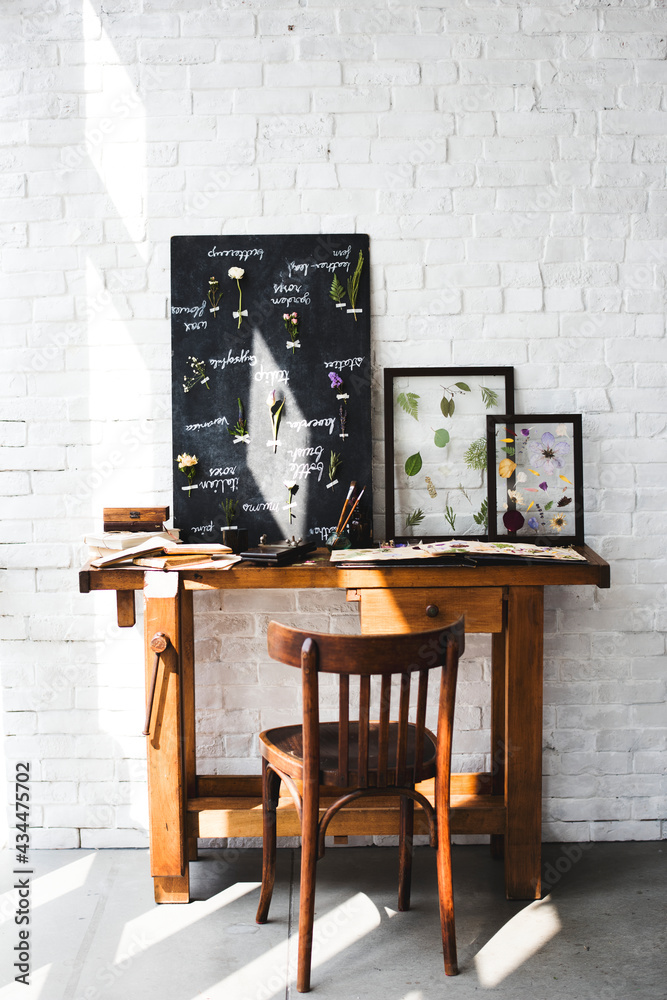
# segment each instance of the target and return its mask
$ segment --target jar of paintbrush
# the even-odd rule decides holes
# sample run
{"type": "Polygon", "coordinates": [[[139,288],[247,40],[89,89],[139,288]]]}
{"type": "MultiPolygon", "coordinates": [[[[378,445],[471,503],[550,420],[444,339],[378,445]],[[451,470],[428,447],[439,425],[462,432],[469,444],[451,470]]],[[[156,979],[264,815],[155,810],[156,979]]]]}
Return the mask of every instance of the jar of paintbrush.
{"type": "Polygon", "coordinates": [[[336,549],[346,549],[351,547],[352,543],[349,532],[347,529],[355,512],[357,509],[365,491],[364,486],[355,499],[354,494],[356,487],[356,481],[352,481],[343,505],[336,529],[326,540],[326,546],[329,551],[336,549]]]}

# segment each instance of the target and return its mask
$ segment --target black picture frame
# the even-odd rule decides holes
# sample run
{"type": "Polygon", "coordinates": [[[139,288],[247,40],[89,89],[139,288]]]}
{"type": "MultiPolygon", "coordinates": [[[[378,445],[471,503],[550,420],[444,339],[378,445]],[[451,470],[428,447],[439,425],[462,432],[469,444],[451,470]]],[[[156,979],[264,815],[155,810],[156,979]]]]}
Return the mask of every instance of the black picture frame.
{"type": "Polygon", "coordinates": [[[485,382],[493,382],[499,398],[495,408],[510,414],[514,409],[514,369],[510,366],[452,366],[448,367],[388,368],[384,370],[383,389],[385,445],[385,531],[387,540],[405,542],[447,540],[461,537],[487,541],[488,535],[475,520],[475,514],[481,514],[488,501],[488,490],[485,482],[486,444],[486,415],[488,411],[483,390],[485,382]],[[424,465],[422,478],[426,485],[415,489],[415,476],[405,473],[406,453],[411,448],[409,441],[414,430],[409,415],[406,423],[405,408],[397,404],[399,389],[409,396],[411,386],[420,389],[419,399],[427,389],[428,407],[424,415],[427,421],[434,420],[446,425],[439,429],[429,422],[423,426],[434,434],[430,443],[424,433],[424,465]],[[477,459],[485,464],[474,470],[466,465],[458,453],[463,447],[463,440],[456,442],[456,449],[449,449],[450,435],[446,446],[435,445],[435,431],[451,429],[451,421],[467,394],[464,390],[456,389],[457,383],[465,384],[471,394],[463,405],[466,426],[465,443],[477,445],[477,459]],[[447,449],[451,451],[454,474],[449,482],[439,471],[438,461],[442,462],[447,449]],[[416,505],[414,512],[422,511],[424,519],[412,527],[406,524],[410,502],[416,505]],[[447,417],[442,407],[447,398],[460,405],[447,417]],[[454,495],[460,503],[463,516],[454,513],[449,501],[454,495]],[[465,482],[475,471],[475,486],[466,490],[465,482]],[[448,530],[447,509],[453,514],[454,525],[448,530]],[[456,525],[457,518],[463,525],[463,532],[456,525]],[[430,386],[435,394],[434,405],[430,386]],[[438,391],[442,398],[437,405],[438,391]]]}
{"type": "Polygon", "coordinates": [[[584,545],[584,537],[582,418],[581,414],[506,414],[487,416],[487,469],[489,525],[489,539],[495,542],[510,539],[553,546],[584,545]],[[519,517],[513,518],[514,528],[505,523],[510,511],[517,511],[524,523],[519,523],[519,517]],[[560,530],[554,522],[560,518],[565,522],[560,530]],[[509,463],[501,473],[500,465],[508,459],[509,463]],[[544,437],[548,433],[550,437],[545,444],[544,437]],[[498,487],[504,482],[504,493],[498,487]],[[564,528],[574,529],[563,533],[564,528]]]}

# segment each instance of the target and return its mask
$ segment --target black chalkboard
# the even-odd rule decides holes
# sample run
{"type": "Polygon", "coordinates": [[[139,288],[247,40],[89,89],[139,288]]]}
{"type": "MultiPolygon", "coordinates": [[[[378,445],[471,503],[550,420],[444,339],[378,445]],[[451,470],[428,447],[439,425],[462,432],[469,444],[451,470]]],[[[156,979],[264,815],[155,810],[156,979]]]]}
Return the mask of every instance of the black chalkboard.
{"type": "Polygon", "coordinates": [[[216,541],[226,523],[222,503],[236,502],[235,524],[248,529],[250,546],[264,533],[271,542],[293,537],[321,543],[335,527],[351,479],[366,487],[363,503],[370,521],[371,478],[369,237],[356,235],[174,236],[171,241],[172,390],[174,475],[174,522],[185,541],[216,541]],[[197,456],[191,483],[179,466],[179,455],[197,456]],[[330,489],[329,464],[332,451],[342,460],[330,489]],[[352,313],[348,284],[357,272],[356,312],[352,313]],[[240,400],[247,433],[235,433],[240,400]],[[330,293],[335,276],[342,303],[340,307],[330,293]],[[229,277],[229,268],[242,268],[242,278],[229,277]],[[277,435],[274,441],[274,422],[282,400],[277,435]],[[297,326],[283,318],[297,312],[297,326]],[[266,398],[275,390],[273,413],[266,398]],[[298,486],[290,502],[289,481],[298,486]]]}

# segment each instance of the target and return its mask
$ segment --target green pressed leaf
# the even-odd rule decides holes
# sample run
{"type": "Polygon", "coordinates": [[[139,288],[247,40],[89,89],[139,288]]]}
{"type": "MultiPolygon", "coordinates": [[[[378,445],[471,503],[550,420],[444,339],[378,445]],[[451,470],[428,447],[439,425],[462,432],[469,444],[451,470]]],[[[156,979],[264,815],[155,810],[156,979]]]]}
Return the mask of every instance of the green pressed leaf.
{"type": "Polygon", "coordinates": [[[445,518],[450,525],[453,532],[455,529],[456,514],[451,506],[446,506],[444,514],[445,514],[445,518]]]}
{"type": "Polygon", "coordinates": [[[400,393],[397,398],[397,403],[402,409],[416,420],[418,420],[418,406],[419,394],[409,392],[407,393],[400,393]]]}
{"type": "Polygon", "coordinates": [[[405,528],[418,526],[425,518],[425,514],[421,508],[417,508],[406,516],[405,524],[405,528]]]}
{"type": "Polygon", "coordinates": [[[479,438],[470,444],[464,455],[464,462],[468,468],[480,471],[486,468],[486,458],[487,454],[486,447],[486,438],[479,438]]]}
{"type": "Polygon", "coordinates": [[[418,452],[407,459],[405,463],[405,471],[408,476],[412,477],[419,473],[422,467],[422,459],[420,453],[418,452]]]}
{"type": "Polygon", "coordinates": [[[507,454],[509,456],[515,456],[515,449],[513,445],[509,445],[507,446],[501,446],[500,450],[507,454]]]}
{"type": "Polygon", "coordinates": [[[341,302],[345,294],[345,290],[343,286],[340,282],[335,272],[329,294],[332,299],[336,302],[341,302]]]}
{"type": "Polygon", "coordinates": [[[447,430],[442,428],[435,431],[434,438],[434,442],[437,447],[442,448],[448,444],[450,440],[450,436],[447,430]]]}
{"type": "Polygon", "coordinates": [[[449,415],[449,400],[447,397],[443,397],[440,403],[440,408],[443,416],[448,417],[449,415]]]}
{"type": "Polygon", "coordinates": [[[470,392],[471,391],[469,386],[464,382],[458,382],[454,384],[457,385],[455,386],[463,391],[468,392],[470,392]]]}
{"type": "Polygon", "coordinates": [[[499,397],[497,392],[487,387],[480,387],[480,390],[485,407],[488,410],[494,406],[498,405],[499,397]]]}
{"type": "Polygon", "coordinates": [[[550,501],[544,505],[544,511],[548,511],[553,507],[554,501],[550,501]]]}

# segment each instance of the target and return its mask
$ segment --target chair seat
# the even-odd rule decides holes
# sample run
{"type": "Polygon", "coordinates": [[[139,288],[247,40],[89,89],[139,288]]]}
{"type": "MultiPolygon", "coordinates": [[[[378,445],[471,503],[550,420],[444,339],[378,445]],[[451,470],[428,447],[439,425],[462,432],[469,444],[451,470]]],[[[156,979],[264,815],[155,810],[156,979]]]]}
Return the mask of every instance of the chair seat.
{"type": "MultiPolygon", "coordinates": [[[[390,721],[388,729],[387,763],[388,767],[387,785],[408,785],[434,776],[436,768],[436,736],[426,728],[424,732],[423,765],[419,775],[414,776],[416,726],[409,724],[405,767],[406,772],[402,780],[397,780],[396,763],[398,736],[398,723],[390,721]]],[[[300,778],[303,764],[303,742],[301,725],[291,725],[269,729],[261,733],[259,737],[263,756],[280,770],[294,778],[300,778]]],[[[338,743],[339,723],[320,723],[319,730],[320,752],[320,785],[338,785],[338,743]]],[[[378,752],[380,723],[369,722],[368,786],[377,787],[378,752]]],[[[359,724],[351,721],[349,725],[349,786],[357,784],[358,775],[355,769],[358,761],[359,739],[359,724]]]]}

